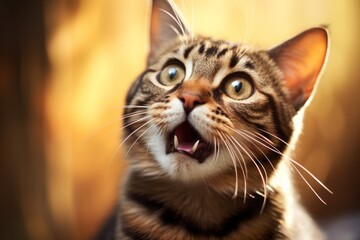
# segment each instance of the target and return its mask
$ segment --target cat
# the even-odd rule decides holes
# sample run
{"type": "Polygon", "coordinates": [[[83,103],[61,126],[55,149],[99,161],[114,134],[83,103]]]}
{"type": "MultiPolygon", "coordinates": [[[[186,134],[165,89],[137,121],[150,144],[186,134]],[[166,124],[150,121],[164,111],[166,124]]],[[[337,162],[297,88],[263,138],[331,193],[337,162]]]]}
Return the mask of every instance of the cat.
{"type": "Polygon", "coordinates": [[[240,43],[235,43],[192,34],[173,2],[164,0],[153,0],[150,29],[150,51],[147,61],[147,67],[133,83],[128,92],[124,114],[124,140],[126,156],[129,166],[121,190],[118,208],[116,214],[115,239],[315,239],[322,239],[323,235],[314,222],[298,201],[291,179],[291,169],[300,166],[290,157],[289,144],[294,131],[293,118],[312,96],[316,84],[326,62],[329,47],[328,32],[325,27],[311,28],[269,50],[262,50],[240,43]]]}

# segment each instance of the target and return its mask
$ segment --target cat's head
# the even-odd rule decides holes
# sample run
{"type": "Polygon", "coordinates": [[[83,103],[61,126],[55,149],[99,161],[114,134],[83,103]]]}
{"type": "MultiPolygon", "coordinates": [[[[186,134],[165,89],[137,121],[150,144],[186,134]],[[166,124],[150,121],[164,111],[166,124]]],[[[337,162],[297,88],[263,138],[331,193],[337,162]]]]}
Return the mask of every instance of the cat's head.
{"type": "Polygon", "coordinates": [[[187,182],[212,179],[232,179],[237,177],[237,182],[247,181],[250,185],[265,181],[275,168],[292,134],[292,118],[310,97],[327,56],[328,44],[328,34],[324,28],[314,28],[306,31],[270,50],[259,50],[247,45],[221,41],[215,41],[209,38],[192,36],[174,5],[164,0],[154,0],[151,18],[150,51],[147,68],[133,84],[127,96],[127,108],[125,115],[126,144],[129,148],[129,158],[133,169],[148,176],[165,176],[171,179],[187,182]]]}

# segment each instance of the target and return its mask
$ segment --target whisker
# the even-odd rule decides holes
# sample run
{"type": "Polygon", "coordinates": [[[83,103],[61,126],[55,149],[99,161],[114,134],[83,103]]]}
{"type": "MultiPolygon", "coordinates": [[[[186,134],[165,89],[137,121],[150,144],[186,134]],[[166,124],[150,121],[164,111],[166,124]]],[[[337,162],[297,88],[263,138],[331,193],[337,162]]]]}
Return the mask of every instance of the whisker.
{"type": "Polygon", "coordinates": [[[294,147],[292,146],[282,139],[274,134],[271,133],[267,131],[260,128],[257,128],[258,130],[270,135],[275,138],[277,139],[288,146],[290,148],[294,150],[294,147]]]}
{"type": "Polygon", "coordinates": [[[188,9],[184,3],[184,0],[182,0],[183,5],[185,5],[184,9],[186,10],[186,15],[187,15],[186,19],[191,19],[191,21],[189,24],[189,29],[186,29],[189,31],[188,34],[190,37],[190,44],[193,44],[195,39],[195,18],[194,13],[195,15],[194,8],[194,4],[193,0],[191,2],[191,18],[190,17],[188,13],[189,13],[188,9]]]}
{"type": "Polygon", "coordinates": [[[217,161],[219,157],[220,147],[219,143],[215,136],[214,137],[214,159],[213,163],[214,161],[214,165],[217,161]]]}
{"type": "MultiPolygon", "coordinates": [[[[109,169],[111,165],[113,160],[116,156],[124,143],[134,134],[140,129],[144,126],[152,121],[154,121],[154,119],[151,119],[149,120],[139,127],[129,134],[116,149],[110,160],[108,165],[108,169],[109,169]]],[[[139,122],[141,120],[141,121],[150,117],[151,116],[147,116],[147,117],[141,119],[137,121],[135,122],[139,122]]],[[[122,129],[126,127],[124,125],[124,127],[122,129]]],[[[130,123],[133,124],[135,123],[130,123]]]]}
{"type": "MultiPolygon", "coordinates": [[[[294,163],[300,167],[308,174],[326,190],[330,193],[332,193],[333,194],[331,190],[329,189],[318,179],[307,169],[299,163],[293,159],[284,154],[273,145],[272,144],[271,148],[267,148],[270,150],[274,151],[274,152],[279,154],[285,158],[293,163],[294,163]]],[[[287,143],[283,141],[281,141],[284,143],[287,143]]],[[[266,147],[266,145],[262,145],[265,147],[266,147]]],[[[258,143],[262,144],[261,142],[258,143]]],[[[246,135],[245,132],[244,134],[246,135]]],[[[251,138],[250,135],[249,137],[251,138]]]]}
{"type": "Polygon", "coordinates": [[[236,198],[238,194],[238,175],[237,171],[236,162],[232,153],[228,145],[222,135],[218,130],[216,130],[219,136],[222,140],[224,144],[228,150],[229,153],[233,163],[235,172],[235,188],[233,198],[236,198]]]}
{"type": "Polygon", "coordinates": [[[251,154],[244,148],[247,147],[242,145],[237,139],[232,136],[231,136],[237,144],[249,157],[254,164],[258,171],[262,180],[264,191],[264,195],[265,195],[261,211],[264,209],[267,197],[267,187],[266,187],[268,183],[268,177],[266,171],[264,167],[254,154],[249,150],[251,153],[251,154]],[[261,170],[256,162],[257,162],[261,165],[262,169],[264,170],[265,178],[261,170]],[[252,155],[256,158],[257,161],[255,161],[252,155]]]}
{"type": "Polygon", "coordinates": [[[161,9],[159,10],[163,12],[172,18],[176,23],[179,27],[183,35],[186,35],[186,32],[177,15],[175,11],[174,10],[175,16],[175,17],[170,13],[166,10],[165,9],[161,9]]]}
{"type": "Polygon", "coordinates": [[[132,132],[124,139],[120,145],[123,145],[129,138],[143,127],[153,121],[155,121],[155,119],[151,119],[149,120],[136,129],[132,132]]]}
{"type": "Polygon", "coordinates": [[[185,47],[185,43],[183,37],[180,33],[173,25],[169,24],[167,24],[168,26],[169,27],[177,34],[178,38],[181,42],[182,46],[185,47]]]}
{"type": "Polygon", "coordinates": [[[151,118],[151,116],[146,116],[144,117],[143,117],[134,121],[131,122],[127,124],[120,128],[120,130],[122,130],[136,123],[140,122],[149,118],[151,118]]]}
{"type": "Polygon", "coordinates": [[[177,20],[177,22],[179,26],[182,31],[183,35],[187,35],[189,34],[185,26],[186,25],[184,21],[186,21],[186,17],[185,19],[181,19],[179,15],[181,12],[176,9],[176,4],[175,6],[172,2],[168,1],[174,13],[177,20]]]}
{"type": "MultiPolygon", "coordinates": [[[[245,135],[246,134],[242,135],[245,139],[251,143],[267,160],[271,166],[274,171],[275,171],[275,167],[274,166],[270,160],[264,152],[252,141],[251,142],[251,138],[247,136],[245,135]]],[[[237,133],[238,130],[234,129],[232,130],[235,131],[237,133]]]]}
{"type": "Polygon", "coordinates": [[[139,105],[126,105],[122,106],[114,106],[114,108],[131,108],[129,109],[134,108],[140,108],[147,109],[150,107],[148,106],[147,106],[143,105],[145,106],[139,105]]]}
{"type": "Polygon", "coordinates": [[[146,111],[139,111],[134,113],[128,114],[116,119],[105,123],[100,127],[95,130],[88,136],[86,141],[90,141],[90,139],[95,138],[93,137],[99,133],[99,132],[107,127],[116,123],[120,123],[122,119],[123,121],[124,119],[136,116],[141,115],[146,113],[146,111]]]}
{"type": "Polygon", "coordinates": [[[126,114],[123,115],[120,119],[120,120],[124,120],[130,118],[142,115],[144,115],[148,114],[147,110],[145,111],[138,111],[126,114]]]}
{"type": "Polygon", "coordinates": [[[246,47],[246,49],[244,49],[241,53],[240,58],[239,56],[240,59],[247,53],[250,48],[251,47],[246,47]]]}
{"type": "MultiPolygon", "coordinates": [[[[144,132],[139,135],[139,136],[132,144],[129,148],[127,152],[128,153],[126,153],[124,158],[126,158],[128,154],[131,150],[133,147],[137,142],[146,132],[155,127],[157,126],[155,125],[151,125],[153,126],[148,127],[144,132]]],[[[149,121],[148,120],[147,124],[151,123],[149,121]]],[[[153,118],[152,120],[154,120],[153,118]]]]}
{"type": "Polygon", "coordinates": [[[283,153],[274,146],[275,145],[269,146],[267,145],[262,142],[261,142],[242,132],[237,131],[236,132],[234,128],[234,131],[241,135],[245,138],[245,136],[248,136],[249,137],[266,148],[278,154],[283,157],[284,157],[285,160],[287,160],[300,176],[304,181],[317,197],[319,200],[325,204],[326,204],[323,199],[319,196],[311,185],[305,178],[302,174],[297,168],[294,164],[295,164],[300,167],[310,176],[321,186],[327,191],[332,194],[334,193],[329,189],[314,175],[307,169],[299,163],[293,159],[283,153]]]}
{"type": "MultiPolygon", "coordinates": [[[[147,146],[146,159],[148,158],[148,154],[151,142],[152,143],[153,143],[153,139],[156,138],[158,140],[160,137],[162,133],[163,127],[159,127],[151,138],[152,139],[148,142],[147,146]]],[[[158,123],[163,123],[165,120],[165,119],[161,121],[158,123]]]]}
{"type": "MultiPolygon", "coordinates": [[[[244,159],[242,154],[240,150],[237,148],[235,148],[240,155],[243,165],[244,163],[245,170],[245,174],[246,178],[248,177],[248,173],[246,164],[245,159],[244,159]]],[[[229,138],[230,142],[231,140],[233,144],[237,143],[233,141],[235,141],[235,138],[233,136],[229,136],[232,138],[229,138]]]]}
{"type": "Polygon", "coordinates": [[[262,142],[261,140],[263,139],[260,139],[258,140],[247,134],[242,131],[236,130],[237,129],[232,129],[234,132],[242,136],[246,139],[250,139],[249,138],[262,146],[276,153],[280,154],[282,152],[278,150],[274,145],[267,142],[262,142]],[[270,144],[270,146],[268,145],[266,144],[270,144]]]}
{"type": "MultiPolygon", "coordinates": [[[[297,165],[298,166],[302,169],[308,174],[319,184],[326,190],[330,193],[333,194],[333,192],[328,188],[317,178],[306,168],[296,161],[290,158],[289,159],[292,163],[297,165]]],[[[285,156],[286,158],[288,157],[286,156],[285,156]]]]}
{"type": "Polygon", "coordinates": [[[121,148],[121,145],[118,145],[111,157],[107,167],[108,172],[109,171],[112,164],[113,160],[119,152],[121,148]]]}
{"type": "Polygon", "coordinates": [[[244,197],[244,203],[246,202],[247,188],[247,182],[248,174],[247,167],[245,161],[241,152],[237,147],[236,149],[236,145],[233,140],[234,139],[230,139],[234,137],[232,136],[227,136],[227,137],[231,144],[232,143],[237,152],[239,153],[244,165],[245,171],[244,170],[242,166],[241,161],[239,162],[240,164],[243,175],[244,181],[244,194],[243,199],[244,197]]]}
{"type": "MultiPolygon", "coordinates": [[[[321,198],[312,186],[305,178],[300,172],[294,164],[290,161],[291,166],[292,166],[304,181],[316,196],[323,204],[327,205],[325,201],[321,198]]],[[[327,189],[332,195],[332,192],[325,187],[326,191],[327,189]]],[[[316,176],[314,179],[317,180],[316,176]]],[[[323,187],[322,183],[321,184],[323,187]]]]}

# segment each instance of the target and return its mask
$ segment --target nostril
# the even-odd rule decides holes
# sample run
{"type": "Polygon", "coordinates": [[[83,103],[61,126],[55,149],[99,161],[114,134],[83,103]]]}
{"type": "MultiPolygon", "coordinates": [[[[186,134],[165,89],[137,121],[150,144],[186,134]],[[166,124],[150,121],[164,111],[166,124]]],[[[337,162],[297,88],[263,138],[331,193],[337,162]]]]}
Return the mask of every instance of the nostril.
{"type": "Polygon", "coordinates": [[[194,93],[182,93],[178,98],[183,104],[184,110],[188,113],[194,109],[195,107],[204,103],[205,103],[201,95],[194,93]]]}

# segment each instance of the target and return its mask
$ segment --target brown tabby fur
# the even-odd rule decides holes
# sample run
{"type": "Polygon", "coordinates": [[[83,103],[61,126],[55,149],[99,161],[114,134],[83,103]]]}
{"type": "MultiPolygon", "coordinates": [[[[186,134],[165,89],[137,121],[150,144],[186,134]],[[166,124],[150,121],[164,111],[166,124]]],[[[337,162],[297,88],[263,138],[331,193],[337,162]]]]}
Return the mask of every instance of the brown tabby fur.
{"type": "Polygon", "coordinates": [[[125,148],[130,166],[122,188],[117,216],[116,239],[321,239],[322,235],[312,220],[299,204],[291,182],[291,152],[286,142],[290,142],[293,132],[292,119],[311,94],[327,54],[327,31],[322,28],[313,28],[269,51],[259,50],[246,45],[191,36],[172,3],[164,0],[154,0],[151,23],[151,48],[147,68],[132,85],[127,97],[127,106],[124,114],[125,148]],[[180,152],[168,153],[166,147],[172,144],[172,133],[184,121],[189,122],[203,140],[212,145],[212,153],[202,162],[180,152]],[[239,72],[249,80],[254,88],[252,95],[246,99],[235,100],[225,94],[224,83],[230,75],[239,72]],[[159,75],[167,65],[173,64],[174,60],[176,65],[185,68],[185,79],[176,85],[166,86],[159,81],[159,75]],[[182,96],[196,95],[200,100],[188,113],[182,96]]]}

